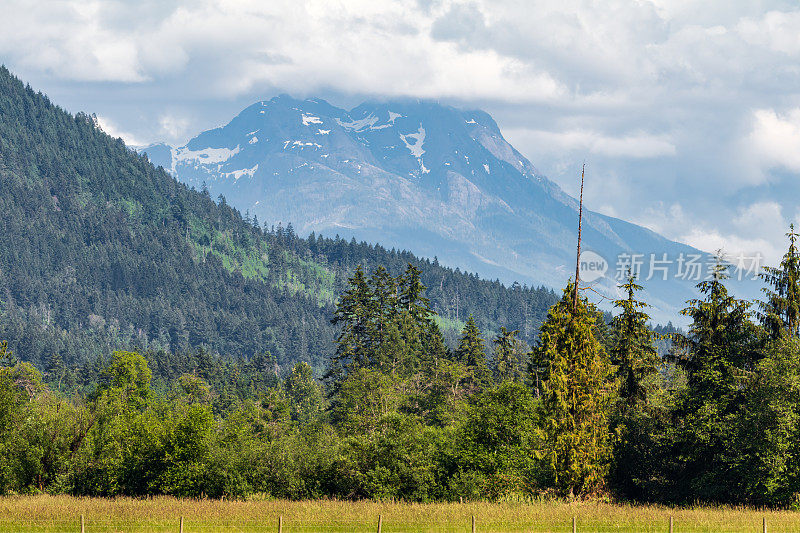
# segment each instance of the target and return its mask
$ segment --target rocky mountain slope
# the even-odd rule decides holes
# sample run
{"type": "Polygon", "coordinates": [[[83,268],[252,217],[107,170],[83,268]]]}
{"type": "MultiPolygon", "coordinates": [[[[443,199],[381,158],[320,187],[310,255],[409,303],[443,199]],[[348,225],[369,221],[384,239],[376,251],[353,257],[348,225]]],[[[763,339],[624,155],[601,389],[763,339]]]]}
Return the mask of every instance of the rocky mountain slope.
{"type": "MultiPolygon", "coordinates": [[[[348,111],[317,99],[300,101],[284,95],[251,105],[223,127],[203,132],[181,147],[154,145],[144,149],[151,160],[196,189],[207,188],[214,198],[222,193],[230,204],[268,224],[291,222],[299,233],[339,234],[407,249],[492,278],[561,287],[573,273],[578,202],[545,177],[505,139],[494,120],[484,111],[466,111],[425,101],[368,102],[348,111]]],[[[654,318],[671,319],[693,293],[696,279],[680,279],[679,258],[701,253],[694,249],[668,240],[643,227],[597,213],[585,212],[583,246],[605,258],[607,271],[594,287],[600,293],[614,298],[616,277],[625,258],[639,253],[654,318]],[[660,269],[648,281],[650,260],[662,261],[667,253],[667,280],[660,269]]]]}

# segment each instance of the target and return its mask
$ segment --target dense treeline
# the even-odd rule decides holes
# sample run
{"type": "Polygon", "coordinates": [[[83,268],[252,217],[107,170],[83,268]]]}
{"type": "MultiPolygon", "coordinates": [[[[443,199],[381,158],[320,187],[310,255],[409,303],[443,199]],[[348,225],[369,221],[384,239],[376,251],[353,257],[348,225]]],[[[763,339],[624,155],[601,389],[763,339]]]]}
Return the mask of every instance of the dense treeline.
{"type": "Polygon", "coordinates": [[[336,330],[329,322],[336,296],[344,290],[348,274],[360,263],[370,270],[380,264],[397,273],[409,262],[418,267],[445,336],[454,338],[467,316],[474,315],[480,326],[493,331],[504,325],[520,329],[529,343],[556,296],[550,289],[500,285],[399,251],[337,238],[297,237],[291,227],[268,228],[203,191],[192,191],[99,129],[91,115],[69,115],[0,67],[0,335],[18,353],[44,371],[48,384],[63,375],[75,383],[92,380],[78,370],[117,349],[170,353],[203,350],[232,359],[251,358],[268,350],[285,373],[298,361],[307,361],[320,373],[331,353],[336,330]]]}
{"type": "Polygon", "coordinates": [[[257,492],[275,497],[399,498],[412,501],[522,498],[540,495],[579,497],[607,494],[635,500],[673,503],[718,502],[793,507],[800,492],[800,338],[800,257],[792,229],[789,249],[779,267],[765,270],[766,296],[756,309],[726,292],[726,265],[720,260],[710,278],[699,284],[700,297],[683,310],[692,323],[686,335],[675,334],[669,357],[660,358],[634,275],[621,286],[625,297],[615,302],[617,313],[610,322],[570,283],[549,311],[532,350],[507,328],[486,339],[474,319],[467,319],[457,346],[451,351],[444,341],[418,269],[412,264],[398,277],[383,268],[354,270],[331,318],[339,333],[322,382],[304,362],[282,378],[269,356],[216,367],[205,353],[186,358],[190,371],[154,386],[149,362],[160,365],[158,356],[118,351],[97,375],[97,384],[85,394],[64,395],[43,385],[39,372],[28,363],[18,362],[2,344],[0,378],[0,490],[19,492],[49,491],[93,495],[173,494],[181,496],[244,497],[257,492]]]}
{"type": "Polygon", "coordinates": [[[186,496],[245,496],[254,492],[293,498],[333,495],[346,498],[452,499],[459,497],[501,497],[527,483],[536,461],[529,460],[524,475],[505,469],[527,455],[534,438],[535,396],[526,384],[528,347],[516,338],[517,332],[503,328],[494,340],[495,350],[488,352],[474,320],[468,319],[457,350],[451,352],[444,342],[417,268],[411,265],[397,278],[379,266],[370,277],[357,268],[332,317],[340,332],[324,383],[314,378],[310,365],[299,362],[285,378],[279,379],[274,361],[266,354],[255,361],[223,362],[204,352],[184,356],[182,366],[191,371],[176,377],[174,368],[162,371],[173,380],[153,384],[151,366],[161,366],[164,354],[116,351],[103,369],[95,369],[96,384],[85,393],[65,395],[43,384],[41,375],[30,363],[18,362],[3,344],[0,372],[0,444],[7,453],[0,461],[0,490],[19,492],[44,491],[99,495],[164,493],[186,496]]]}

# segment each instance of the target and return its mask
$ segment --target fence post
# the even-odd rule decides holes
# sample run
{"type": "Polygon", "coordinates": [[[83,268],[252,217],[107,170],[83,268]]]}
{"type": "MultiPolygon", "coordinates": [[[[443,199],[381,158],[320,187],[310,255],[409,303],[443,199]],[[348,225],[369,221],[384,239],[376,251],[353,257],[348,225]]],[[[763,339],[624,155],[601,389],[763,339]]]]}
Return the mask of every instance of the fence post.
{"type": "Polygon", "coordinates": [[[767,533],[767,528],[766,517],[763,517],[762,522],[762,527],[763,533],[767,533]]]}
{"type": "Polygon", "coordinates": [[[471,529],[472,533],[476,533],[476,522],[475,515],[472,515],[472,527],[471,529]]]}
{"type": "Polygon", "coordinates": [[[576,517],[574,515],[572,518],[572,533],[577,533],[576,521],[576,517]]]}
{"type": "Polygon", "coordinates": [[[669,533],[673,533],[673,518],[670,514],[669,521],[669,533]]]}
{"type": "Polygon", "coordinates": [[[379,514],[378,524],[377,533],[382,533],[382,515],[379,514]]]}
{"type": "Polygon", "coordinates": [[[180,516],[179,523],[179,532],[182,533],[183,533],[184,529],[183,527],[184,523],[184,519],[183,516],[180,516]]]}
{"type": "Polygon", "coordinates": [[[85,518],[83,514],[81,514],[80,521],[80,529],[81,533],[85,533],[85,518]]]}
{"type": "Polygon", "coordinates": [[[282,533],[283,531],[283,519],[282,515],[279,516],[278,527],[278,533],[282,533]]]}

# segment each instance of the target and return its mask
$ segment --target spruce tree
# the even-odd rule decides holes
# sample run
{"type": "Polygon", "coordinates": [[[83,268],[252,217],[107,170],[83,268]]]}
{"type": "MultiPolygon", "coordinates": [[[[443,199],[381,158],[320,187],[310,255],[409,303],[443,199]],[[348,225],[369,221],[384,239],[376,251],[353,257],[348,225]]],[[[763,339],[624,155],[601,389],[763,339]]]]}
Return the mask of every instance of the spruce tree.
{"type": "Polygon", "coordinates": [[[60,353],[54,351],[48,359],[48,370],[47,374],[50,382],[55,385],[56,390],[61,390],[61,383],[67,371],[60,353]]]}
{"type": "Polygon", "coordinates": [[[374,341],[375,347],[374,366],[385,368],[395,368],[403,356],[398,354],[399,342],[397,338],[398,332],[398,316],[399,310],[398,287],[399,279],[394,278],[384,266],[378,266],[369,280],[369,285],[372,292],[374,313],[373,319],[374,341]]]}
{"type": "Polygon", "coordinates": [[[702,282],[697,286],[705,298],[692,300],[682,313],[693,319],[688,335],[678,339],[673,356],[678,366],[686,372],[687,386],[681,395],[672,416],[673,443],[678,471],[672,475],[678,483],[675,491],[683,497],[703,500],[736,499],[736,477],[737,457],[740,453],[735,442],[743,408],[748,398],[747,382],[759,358],[759,341],[756,327],[750,320],[749,303],[735,298],[725,288],[728,265],[718,258],[710,280],[702,282]]]}
{"type": "Polygon", "coordinates": [[[415,322],[421,323],[429,318],[434,313],[430,306],[430,302],[424,295],[426,287],[421,280],[421,271],[416,267],[409,263],[405,272],[399,280],[400,289],[399,300],[400,306],[409,313],[415,322]]]}
{"type": "Polygon", "coordinates": [[[542,428],[545,444],[545,467],[558,491],[570,497],[590,493],[601,486],[608,471],[613,440],[609,432],[609,413],[613,397],[613,390],[608,357],[601,343],[595,337],[595,308],[583,298],[574,299],[575,283],[570,283],[564,291],[562,299],[550,309],[547,317],[540,330],[540,335],[535,351],[536,364],[544,366],[542,393],[542,428]]]}
{"type": "Polygon", "coordinates": [[[406,346],[407,356],[402,362],[402,368],[408,374],[431,369],[436,358],[446,357],[447,353],[440,330],[431,317],[436,314],[431,307],[430,301],[425,295],[427,288],[421,281],[421,270],[408,263],[406,270],[397,280],[397,296],[395,300],[397,307],[397,320],[401,337],[406,346]]]}
{"type": "Polygon", "coordinates": [[[758,356],[756,341],[756,330],[750,319],[749,302],[737,299],[728,293],[724,281],[727,277],[728,266],[718,257],[710,279],[698,284],[698,288],[705,298],[689,300],[688,307],[680,312],[692,319],[688,336],[679,340],[674,356],[678,364],[686,371],[690,394],[698,400],[720,399],[741,389],[737,383],[743,371],[751,369],[758,356]]]}
{"type": "Polygon", "coordinates": [[[340,297],[332,322],[342,328],[336,341],[336,352],[332,357],[324,379],[333,387],[333,393],[348,373],[362,367],[370,365],[373,353],[375,333],[374,328],[375,323],[374,318],[375,314],[374,295],[361,265],[359,265],[352,277],[348,279],[349,289],[340,297]]]}
{"type": "Polygon", "coordinates": [[[612,471],[610,477],[612,483],[627,496],[642,497],[649,480],[657,476],[653,471],[655,465],[661,464],[659,455],[662,449],[658,444],[668,420],[668,412],[651,399],[651,393],[656,391],[656,380],[652,379],[657,372],[659,359],[653,343],[654,335],[647,325],[648,315],[643,311],[648,305],[636,299],[636,291],[643,289],[636,283],[636,279],[629,271],[626,282],[619,287],[625,291],[627,297],[613,302],[622,311],[612,319],[609,352],[616,371],[619,396],[616,411],[611,423],[612,432],[619,437],[614,444],[612,471]]]}
{"type": "Polygon", "coordinates": [[[423,335],[423,346],[426,356],[426,362],[432,366],[436,364],[439,360],[450,360],[450,352],[446,345],[443,334],[437,325],[433,320],[428,320],[423,335]]]}
{"type": "Polygon", "coordinates": [[[465,366],[467,370],[467,376],[465,380],[465,387],[469,390],[481,389],[488,384],[490,378],[486,360],[485,348],[484,341],[472,315],[471,314],[462,331],[462,335],[458,347],[455,352],[455,357],[457,361],[465,366]]]}
{"type": "Polygon", "coordinates": [[[789,239],[789,248],[782,260],[779,267],[764,267],[761,277],[773,289],[767,288],[761,289],[767,296],[766,302],[759,302],[760,311],[759,317],[764,327],[773,338],[786,334],[791,337],[797,337],[800,326],[800,255],[797,250],[796,241],[798,236],[792,223],[789,231],[786,235],[789,239]]]}
{"type": "Polygon", "coordinates": [[[300,362],[295,365],[291,373],[284,382],[284,387],[289,400],[292,419],[305,424],[312,422],[321,412],[323,405],[322,395],[310,365],[304,362],[300,362]]]}
{"type": "Polygon", "coordinates": [[[360,266],[349,280],[349,288],[340,298],[332,323],[341,327],[336,352],[331,359],[325,379],[336,390],[341,381],[352,371],[362,368],[394,373],[403,378],[431,367],[434,360],[448,355],[441,333],[432,318],[435,314],[424,294],[426,288],[420,278],[420,271],[409,264],[406,273],[396,278],[380,265],[369,279],[360,266]]]}
{"type": "Polygon", "coordinates": [[[617,376],[619,380],[619,395],[626,411],[638,404],[647,402],[648,387],[645,383],[646,378],[657,371],[658,357],[653,342],[653,333],[647,325],[649,317],[643,310],[648,305],[636,299],[635,293],[644,288],[636,283],[636,276],[628,272],[627,281],[619,287],[627,293],[627,298],[616,300],[614,306],[621,309],[621,313],[612,320],[612,334],[611,361],[617,368],[617,376]]]}
{"type": "Polygon", "coordinates": [[[510,382],[516,382],[522,380],[523,374],[524,352],[522,348],[522,344],[517,338],[519,331],[515,330],[510,331],[501,326],[501,330],[494,340],[495,379],[497,383],[510,382]]]}

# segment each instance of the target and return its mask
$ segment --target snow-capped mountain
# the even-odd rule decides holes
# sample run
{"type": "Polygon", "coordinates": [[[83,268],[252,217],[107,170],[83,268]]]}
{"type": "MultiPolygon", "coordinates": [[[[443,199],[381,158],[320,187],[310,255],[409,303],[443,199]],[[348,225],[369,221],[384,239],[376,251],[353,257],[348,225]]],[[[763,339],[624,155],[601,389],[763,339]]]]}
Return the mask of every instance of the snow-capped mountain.
{"type": "MultiPolygon", "coordinates": [[[[483,111],[465,111],[435,103],[415,101],[368,102],[348,111],[317,99],[300,101],[284,95],[248,106],[226,126],[203,132],[181,147],[154,145],[144,149],[148,157],[184,182],[199,189],[206,185],[213,198],[222,193],[230,204],[270,225],[291,222],[298,233],[351,236],[437,258],[443,263],[502,280],[562,287],[573,273],[578,202],[545,177],[504,138],[494,120],[483,111]]],[[[645,228],[597,213],[584,212],[583,247],[599,254],[607,261],[608,270],[596,289],[613,297],[618,254],[641,254],[645,268],[652,255],[673,261],[668,280],[659,275],[646,282],[655,319],[673,318],[686,299],[693,296],[695,280],[674,280],[679,254],[698,254],[697,250],[668,240],[645,228]]]]}

